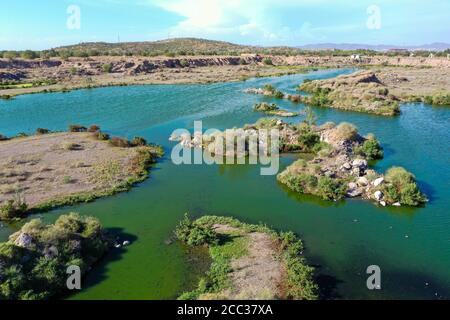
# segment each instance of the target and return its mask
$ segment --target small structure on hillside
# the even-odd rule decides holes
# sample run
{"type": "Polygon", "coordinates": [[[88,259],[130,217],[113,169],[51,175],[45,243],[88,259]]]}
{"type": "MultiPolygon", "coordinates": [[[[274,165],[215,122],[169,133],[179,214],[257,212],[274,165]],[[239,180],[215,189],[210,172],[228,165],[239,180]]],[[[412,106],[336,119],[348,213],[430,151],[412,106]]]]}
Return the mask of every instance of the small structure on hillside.
{"type": "Polygon", "coordinates": [[[351,60],[354,62],[361,62],[362,60],[360,55],[358,54],[352,54],[351,56],[351,60]]]}

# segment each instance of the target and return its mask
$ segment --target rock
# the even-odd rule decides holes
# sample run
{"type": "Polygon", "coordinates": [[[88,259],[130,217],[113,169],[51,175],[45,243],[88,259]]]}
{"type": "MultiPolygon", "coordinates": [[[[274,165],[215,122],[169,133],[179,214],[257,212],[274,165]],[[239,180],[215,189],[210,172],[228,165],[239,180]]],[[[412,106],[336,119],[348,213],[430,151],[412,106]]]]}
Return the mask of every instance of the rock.
{"type": "Polygon", "coordinates": [[[353,166],[349,163],[344,163],[342,166],[343,169],[350,170],[352,167],[353,166]]]}
{"type": "Polygon", "coordinates": [[[125,246],[127,246],[131,244],[130,241],[124,241],[122,245],[125,246]]]}
{"type": "Polygon", "coordinates": [[[335,173],[329,170],[328,169],[325,173],[324,171],[324,175],[331,178],[335,177],[335,173]]]}
{"type": "Polygon", "coordinates": [[[114,247],[117,248],[121,248],[121,244],[115,244],[114,247]]]}
{"type": "Polygon", "coordinates": [[[367,167],[367,161],[363,159],[355,159],[354,161],[353,159],[352,166],[354,167],[361,168],[359,169],[365,170],[367,167]]]}
{"type": "Polygon", "coordinates": [[[348,184],[348,188],[351,189],[356,189],[357,188],[357,184],[353,182],[351,182],[348,184]]]}
{"type": "Polygon", "coordinates": [[[375,179],[372,183],[372,185],[376,187],[380,185],[380,184],[384,182],[384,177],[382,177],[375,179]]]}
{"type": "Polygon", "coordinates": [[[377,190],[374,194],[375,199],[378,201],[379,201],[383,198],[383,194],[382,192],[378,190],[378,192],[377,190]]]}
{"type": "Polygon", "coordinates": [[[25,233],[21,233],[17,238],[14,243],[16,246],[24,248],[28,248],[32,245],[33,239],[30,235],[25,233]]]}
{"type": "Polygon", "coordinates": [[[56,246],[53,245],[49,247],[45,247],[45,248],[43,252],[45,258],[47,259],[51,259],[57,256],[58,254],[58,250],[56,246]]]}
{"type": "Polygon", "coordinates": [[[386,202],[385,201],[381,201],[379,202],[384,208],[386,206],[386,202]]]}
{"type": "Polygon", "coordinates": [[[359,177],[357,181],[357,184],[360,186],[367,186],[369,183],[366,177],[362,176],[364,177],[359,177]]]}
{"type": "Polygon", "coordinates": [[[363,192],[362,191],[361,189],[357,188],[356,189],[348,190],[347,192],[347,196],[349,197],[353,197],[351,198],[361,196],[363,192]]]}
{"type": "Polygon", "coordinates": [[[397,203],[393,203],[392,206],[400,207],[401,205],[401,203],[399,202],[395,202],[397,203]]]}

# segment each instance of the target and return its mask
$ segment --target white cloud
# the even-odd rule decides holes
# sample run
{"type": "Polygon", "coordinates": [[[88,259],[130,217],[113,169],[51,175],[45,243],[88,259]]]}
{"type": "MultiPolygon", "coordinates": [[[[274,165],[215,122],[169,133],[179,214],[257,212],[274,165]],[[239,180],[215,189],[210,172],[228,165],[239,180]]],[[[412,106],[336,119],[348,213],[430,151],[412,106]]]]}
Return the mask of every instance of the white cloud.
{"type": "MultiPolygon", "coordinates": [[[[289,28],[282,24],[274,22],[270,17],[270,10],[280,2],[272,0],[247,0],[243,1],[237,0],[156,0],[151,3],[184,18],[181,22],[171,28],[170,32],[171,36],[222,36],[226,35],[235,37],[237,36],[263,40],[268,42],[275,41],[286,38],[286,32],[290,32],[289,28]]],[[[296,1],[289,0],[283,2],[283,6],[290,5],[295,5],[296,1]]]]}

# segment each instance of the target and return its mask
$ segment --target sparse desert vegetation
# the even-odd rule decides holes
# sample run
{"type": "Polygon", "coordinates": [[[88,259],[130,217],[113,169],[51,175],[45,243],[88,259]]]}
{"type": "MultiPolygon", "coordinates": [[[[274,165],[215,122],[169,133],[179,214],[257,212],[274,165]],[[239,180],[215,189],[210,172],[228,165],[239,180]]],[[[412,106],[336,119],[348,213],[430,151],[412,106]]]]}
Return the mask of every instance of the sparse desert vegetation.
{"type": "Polygon", "coordinates": [[[205,216],[191,222],[187,216],[178,225],[175,232],[178,239],[187,245],[194,246],[204,245],[208,247],[212,262],[210,269],[200,281],[196,289],[182,294],[179,299],[195,300],[240,299],[246,300],[271,299],[282,299],[313,300],[318,298],[318,288],[313,279],[314,269],[306,264],[306,260],[303,256],[303,244],[292,232],[282,232],[278,233],[263,225],[253,225],[244,223],[229,217],[205,216]]]}
{"type": "Polygon", "coordinates": [[[8,220],[21,217],[29,210],[46,210],[61,205],[93,200],[98,197],[104,196],[127,190],[135,183],[141,181],[147,177],[147,168],[163,153],[160,147],[148,145],[145,139],[137,137],[130,141],[118,137],[108,140],[107,136],[99,131],[89,132],[83,126],[71,126],[69,133],[48,133],[27,137],[10,139],[0,143],[0,191],[0,219],[8,220]]]}

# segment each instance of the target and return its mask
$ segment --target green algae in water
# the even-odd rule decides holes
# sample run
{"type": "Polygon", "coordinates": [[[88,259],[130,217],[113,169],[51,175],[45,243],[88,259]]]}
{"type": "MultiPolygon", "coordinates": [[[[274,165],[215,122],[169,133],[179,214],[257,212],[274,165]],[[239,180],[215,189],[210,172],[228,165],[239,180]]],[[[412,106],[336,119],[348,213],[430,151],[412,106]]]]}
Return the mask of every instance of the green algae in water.
{"type": "MultiPolygon", "coordinates": [[[[308,261],[317,267],[319,284],[324,289],[323,296],[330,298],[384,299],[389,298],[449,298],[450,278],[450,187],[450,158],[443,152],[450,149],[450,109],[435,108],[422,104],[403,105],[400,117],[392,118],[314,107],[320,123],[348,121],[357,125],[362,134],[374,133],[381,142],[385,152],[385,158],[374,165],[377,170],[384,171],[391,166],[400,165],[416,175],[420,186],[431,200],[424,208],[382,208],[361,200],[349,200],[336,203],[322,201],[314,197],[295,194],[281,187],[274,176],[260,176],[258,166],[240,165],[208,166],[204,165],[174,166],[169,159],[172,144],[167,139],[175,128],[192,128],[194,120],[203,120],[204,128],[219,128],[240,127],[247,123],[253,123],[260,117],[251,110],[253,105],[267,99],[243,93],[244,89],[270,83],[284,92],[295,93],[296,86],[305,78],[332,77],[353,70],[327,70],[310,74],[250,80],[244,83],[222,83],[207,85],[172,85],[105,88],[76,91],[64,94],[40,94],[16,97],[13,101],[0,101],[0,131],[9,137],[21,131],[31,133],[39,126],[62,131],[72,122],[87,125],[97,123],[109,133],[120,136],[143,136],[149,141],[164,145],[167,156],[152,169],[149,179],[127,193],[68,208],[62,208],[43,215],[43,220],[52,221],[60,214],[74,211],[98,217],[104,226],[132,241],[131,245],[109,256],[93,269],[84,282],[82,291],[74,295],[70,299],[171,299],[189,288],[190,280],[202,274],[188,262],[182,246],[164,244],[185,212],[189,212],[192,218],[207,214],[228,215],[249,223],[263,222],[276,230],[295,231],[305,243],[308,261]],[[382,270],[382,291],[369,291],[366,287],[366,267],[375,264],[382,270]]],[[[280,108],[293,111],[301,111],[302,105],[279,100],[280,108]]],[[[17,227],[0,227],[0,240],[6,239],[17,227]]],[[[295,155],[283,155],[280,170],[296,159],[295,155]]],[[[301,120],[301,116],[288,121],[301,120]]]]}

